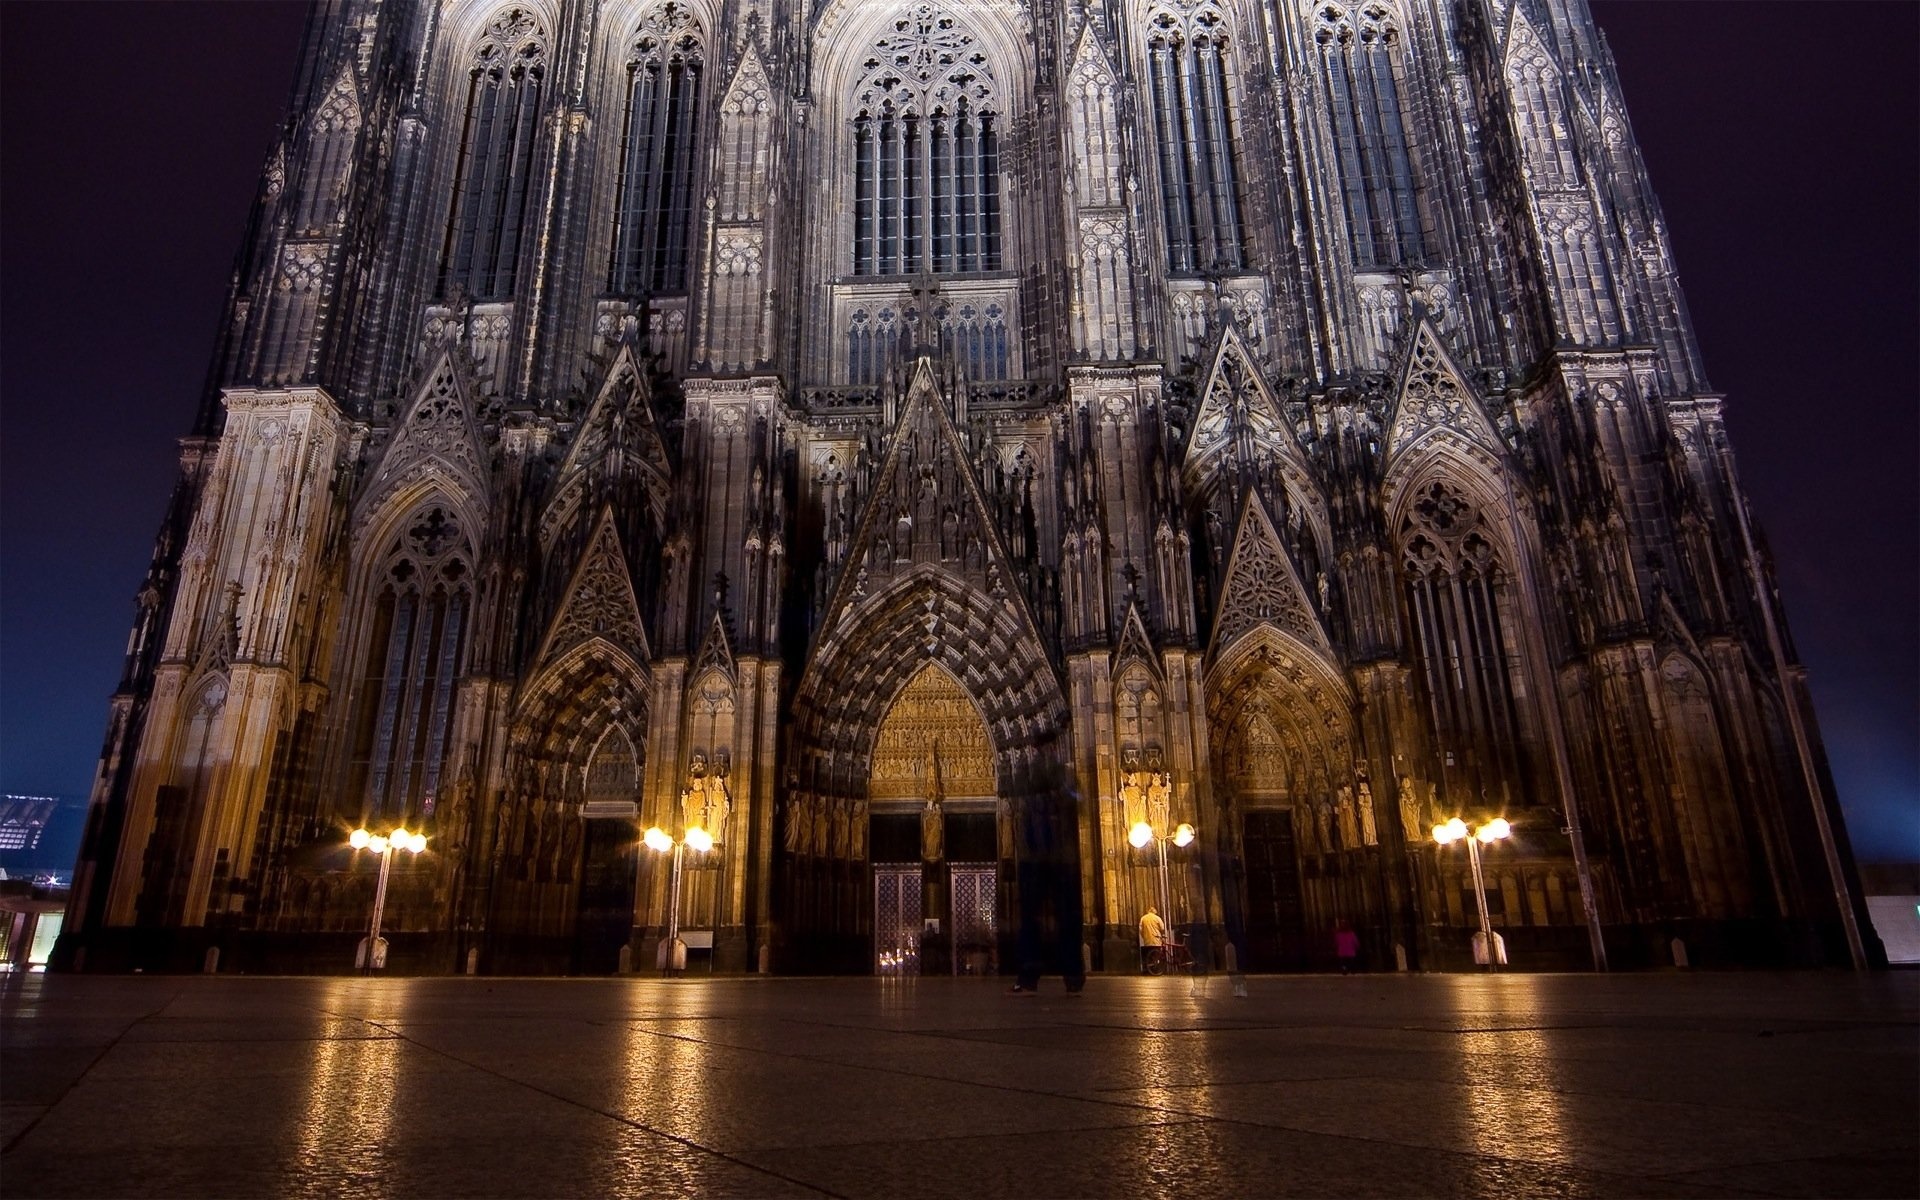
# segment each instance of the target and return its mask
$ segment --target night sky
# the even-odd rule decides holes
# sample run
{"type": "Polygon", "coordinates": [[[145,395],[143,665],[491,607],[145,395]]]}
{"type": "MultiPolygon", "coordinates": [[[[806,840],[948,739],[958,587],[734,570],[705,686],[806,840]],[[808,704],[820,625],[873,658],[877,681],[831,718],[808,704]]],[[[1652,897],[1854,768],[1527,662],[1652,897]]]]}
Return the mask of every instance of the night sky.
{"type": "MultiPolygon", "coordinates": [[[[1743,479],[1769,540],[1860,859],[1920,861],[1920,393],[1920,317],[1920,5],[1722,3],[1595,3],[1619,62],[1627,104],[1666,215],[1710,380],[1724,393],[1743,479]]],[[[235,250],[292,80],[305,6],[273,3],[0,3],[0,589],[0,791],[87,795],[138,589],[174,475],[174,447],[196,408],[235,250]]]]}

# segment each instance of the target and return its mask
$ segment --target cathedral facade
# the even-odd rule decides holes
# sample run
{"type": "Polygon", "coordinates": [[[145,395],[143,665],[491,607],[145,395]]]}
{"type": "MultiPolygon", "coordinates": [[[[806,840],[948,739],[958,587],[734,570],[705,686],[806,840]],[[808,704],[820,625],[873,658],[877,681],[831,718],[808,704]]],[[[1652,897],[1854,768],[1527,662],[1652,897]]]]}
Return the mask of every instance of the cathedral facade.
{"type": "Polygon", "coordinates": [[[1484,910],[1516,966],[1699,961],[1865,961],[1851,860],[1806,691],[1687,319],[1663,225],[1599,30],[1578,0],[325,0],[315,5],[289,114],[264,171],[203,402],[145,584],[112,712],[60,960],[72,969],[188,968],[347,969],[379,889],[395,970],[582,972],[651,969],[670,927],[714,971],[981,973],[1007,968],[1033,828],[1055,826],[1048,862],[1079,881],[1087,957],[1100,970],[1136,969],[1135,924],[1152,904],[1208,958],[1262,971],[1315,967],[1345,921],[1378,967],[1463,964],[1484,910]],[[1484,853],[1484,889],[1435,824],[1509,820],[1484,853]],[[346,840],[403,826],[427,849],[382,860],[346,840]]]}

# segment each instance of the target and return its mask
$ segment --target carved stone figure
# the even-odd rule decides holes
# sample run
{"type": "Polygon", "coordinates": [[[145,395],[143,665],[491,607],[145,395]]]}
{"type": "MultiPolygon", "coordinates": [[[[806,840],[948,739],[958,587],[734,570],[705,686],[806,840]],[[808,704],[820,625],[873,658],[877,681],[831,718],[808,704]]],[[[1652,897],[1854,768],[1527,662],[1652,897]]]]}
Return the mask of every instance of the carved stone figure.
{"type": "Polygon", "coordinates": [[[1356,802],[1361,828],[1361,837],[1364,845],[1370,846],[1379,845],[1379,839],[1374,797],[1370,785],[1363,775],[1357,785],[1356,802]]]}
{"type": "Polygon", "coordinates": [[[1353,791],[1350,786],[1342,786],[1338,791],[1336,808],[1341,838],[1341,849],[1355,849],[1361,844],[1354,806],[1353,791]]]}
{"type": "Polygon", "coordinates": [[[1166,835],[1172,832],[1171,804],[1172,798],[1171,776],[1164,772],[1154,772],[1149,776],[1145,793],[1147,820],[1159,834],[1166,835]]]}
{"type": "Polygon", "coordinates": [[[944,815],[941,805],[933,800],[928,800],[922,810],[920,818],[921,834],[921,859],[929,864],[944,860],[944,815]]]}
{"type": "Polygon", "coordinates": [[[1402,776],[1400,781],[1399,808],[1404,837],[1408,846],[1418,846],[1428,839],[1429,831],[1425,813],[1417,796],[1415,781],[1409,776],[1402,776]]]}

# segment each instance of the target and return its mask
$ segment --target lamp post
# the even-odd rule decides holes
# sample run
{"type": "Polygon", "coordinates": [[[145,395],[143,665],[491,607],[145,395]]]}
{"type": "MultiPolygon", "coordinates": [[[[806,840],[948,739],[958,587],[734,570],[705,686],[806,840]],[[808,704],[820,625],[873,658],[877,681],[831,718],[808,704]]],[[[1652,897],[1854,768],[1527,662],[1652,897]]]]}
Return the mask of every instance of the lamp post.
{"type": "Polygon", "coordinates": [[[689,847],[699,854],[713,849],[714,841],[708,832],[696,825],[688,828],[680,839],[676,840],[658,826],[648,828],[643,835],[644,845],[657,853],[672,853],[668,915],[666,971],[673,971],[675,962],[684,963],[684,950],[679,941],[679,916],[684,853],[689,847]]]}
{"type": "Polygon", "coordinates": [[[1486,951],[1486,966],[1489,971],[1496,969],[1497,958],[1484,885],[1479,846],[1511,837],[1511,825],[1505,818],[1496,818],[1470,831],[1462,818],[1456,817],[1447,822],[1433,826],[1432,835],[1437,844],[1444,846],[1463,839],[1467,843],[1481,932],[1486,951]]]}
{"type": "Polygon", "coordinates": [[[417,855],[425,849],[427,841],[426,835],[399,827],[384,835],[371,833],[363,827],[354,829],[349,836],[349,844],[355,850],[369,850],[381,858],[372,910],[370,933],[365,943],[364,956],[357,956],[356,966],[364,965],[369,972],[383,968],[385,960],[381,929],[390,868],[395,853],[402,849],[417,855]]]}
{"type": "Polygon", "coordinates": [[[1161,907],[1166,912],[1168,925],[1177,925],[1172,908],[1166,844],[1170,841],[1176,846],[1184,848],[1194,841],[1196,835],[1193,825],[1185,823],[1179,824],[1171,835],[1161,835],[1149,823],[1142,821],[1131,827],[1128,840],[1136,849],[1143,849],[1151,841],[1157,846],[1157,874],[1161,907]]]}

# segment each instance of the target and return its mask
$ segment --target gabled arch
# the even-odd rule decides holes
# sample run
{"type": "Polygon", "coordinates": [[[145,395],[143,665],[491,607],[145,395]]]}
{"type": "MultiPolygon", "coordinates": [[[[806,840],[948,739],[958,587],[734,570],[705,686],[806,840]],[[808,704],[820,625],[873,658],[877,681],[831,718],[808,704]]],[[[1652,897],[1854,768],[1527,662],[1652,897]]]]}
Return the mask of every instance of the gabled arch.
{"type": "Polygon", "coordinates": [[[621,547],[612,506],[604,508],[533,660],[537,665],[564,654],[585,641],[603,641],[632,661],[646,664],[652,656],[626,556],[621,547]]]}
{"type": "Polygon", "coordinates": [[[1323,561],[1332,559],[1327,504],[1291,422],[1232,320],[1223,322],[1204,380],[1182,466],[1183,480],[1190,496],[1201,497],[1243,466],[1252,470],[1277,469],[1289,503],[1308,516],[1323,561]]]}
{"type": "Polygon", "coordinates": [[[1357,743],[1352,692],[1336,666],[1300,640],[1270,625],[1261,626],[1237,642],[1211,666],[1206,675],[1207,713],[1215,778],[1229,798],[1243,805],[1283,803],[1305,808],[1328,805],[1349,782],[1357,743]]]}
{"type": "Polygon", "coordinates": [[[591,502],[595,479],[637,479],[653,531],[664,530],[674,471],[651,403],[651,386],[629,343],[620,345],[590,405],[573,432],[572,441],[553,476],[552,491],[539,517],[542,548],[550,551],[591,502]]]}
{"type": "Polygon", "coordinates": [[[792,708],[792,761],[804,788],[821,795],[862,797],[874,739],[887,702],[928,662],[938,663],[960,681],[982,712],[994,741],[1002,791],[1014,791],[1023,751],[1045,729],[1057,729],[1067,714],[1064,690],[1037,636],[999,600],[984,594],[935,566],[920,566],[852,608],[819,643],[796,692],[792,708]]]}
{"type": "Polygon", "coordinates": [[[356,524],[364,530],[370,525],[367,515],[377,510],[390,512],[419,503],[436,489],[461,508],[471,527],[479,530],[488,497],[489,457],[473,417],[472,385],[451,350],[443,352],[425,375],[406,410],[391,426],[390,437],[377,466],[366,474],[367,481],[356,505],[356,524]]]}
{"type": "Polygon", "coordinates": [[[1334,658],[1330,641],[1295,566],[1257,494],[1250,490],[1244,499],[1231,556],[1227,564],[1209,646],[1209,657],[1217,660],[1230,652],[1237,642],[1258,630],[1272,629],[1310,649],[1315,656],[1330,662],[1334,658]]]}
{"type": "Polygon", "coordinates": [[[622,647],[605,638],[595,637],[577,644],[543,666],[522,684],[514,709],[514,743],[524,751],[544,760],[584,767],[609,724],[619,724],[637,752],[644,750],[651,683],[647,668],[622,647]]]}

